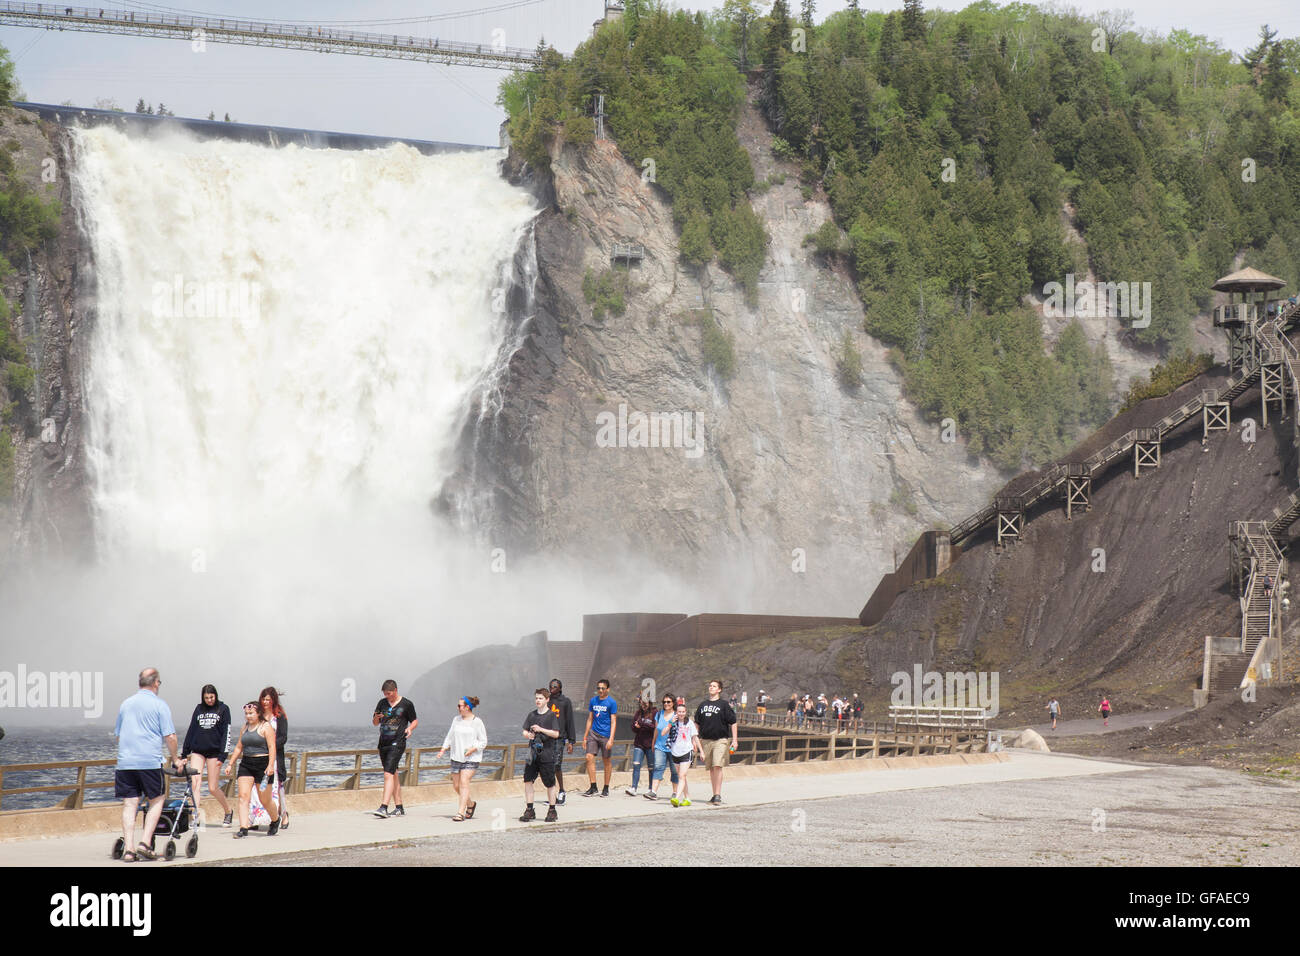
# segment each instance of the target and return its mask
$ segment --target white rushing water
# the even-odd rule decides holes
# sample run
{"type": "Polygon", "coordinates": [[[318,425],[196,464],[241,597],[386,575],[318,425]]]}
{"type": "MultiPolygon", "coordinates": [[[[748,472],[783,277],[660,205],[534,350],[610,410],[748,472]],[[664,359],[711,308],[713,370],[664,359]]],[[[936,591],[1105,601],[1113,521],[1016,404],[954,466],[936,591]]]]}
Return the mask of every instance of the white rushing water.
{"type": "MultiPolygon", "coordinates": [[[[299,716],[332,719],[374,700],[380,680],[392,676],[405,685],[452,654],[546,628],[558,639],[579,637],[580,614],[619,610],[691,610],[698,601],[660,573],[630,573],[610,556],[593,556],[590,569],[498,552],[429,508],[450,471],[471,395],[492,387],[509,322],[498,309],[516,250],[535,213],[530,195],[501,181],[495,151],[424,156],[403,145],[367,152],[264,147],[187,137],[134,139],[108,128],[75,131],[74,197],[94,262],[94,312],[85,349],[86,441],[100,559],[94,567],[42,569],[10,603],[7,647],[30,669],[104,671],[111,706],[134,687],[134,673],[145,664],[161,667],[176,698],[192,697],[209,680],[237,703],[270,682],[291,693],[299,716]]],[[[527,254],[519,281],[531,284],[527,254]]]]}
{"type": "Polygon", "coordinates": [[[427,157],[404,145],[366,152],[264,147],[221,141],[134,139],[104,127],[77,133],[77,186],[94,255],[97,292],[86,395],[97,529],[106,556],[132,551],[217,554],[252,537],[260,539],[376,508],[421,519],[454,463],[450,455],[469,392],[496,357],[507,324],[492,299],[534,210],[529,195],[504,183],[496,173],[497,153],[471,152],[427,157]]]}

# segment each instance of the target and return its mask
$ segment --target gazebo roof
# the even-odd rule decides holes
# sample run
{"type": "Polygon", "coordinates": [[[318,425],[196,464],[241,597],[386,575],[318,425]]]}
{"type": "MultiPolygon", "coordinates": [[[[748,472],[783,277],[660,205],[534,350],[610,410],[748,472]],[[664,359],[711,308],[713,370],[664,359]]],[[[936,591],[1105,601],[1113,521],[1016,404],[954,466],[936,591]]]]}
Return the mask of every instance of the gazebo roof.
{"type": "Polygon", "coordinates": [[[1286,285],[1285,280],[1266,274],[1256,269],[1247,267],[1217,280],[1211,287],[1214,291],[1227,292],[1256,292],[1277,290],[1286,285]]]}

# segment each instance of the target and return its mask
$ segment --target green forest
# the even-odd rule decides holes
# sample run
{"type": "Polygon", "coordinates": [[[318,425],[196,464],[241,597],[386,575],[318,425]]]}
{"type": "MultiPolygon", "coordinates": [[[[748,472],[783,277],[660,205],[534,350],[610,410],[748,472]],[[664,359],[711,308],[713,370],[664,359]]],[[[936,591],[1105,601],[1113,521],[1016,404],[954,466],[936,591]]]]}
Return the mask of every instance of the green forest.
{"type": "Polygon", "coordinates": [[[1099,281],[1151,283],[1150,325],[1112,318],[1114,332],[1157,355],[1183,355],[1192,317],[1209,306],[1211,281],[1232,269],[1238,252],[1252,265],[1300,284],[1300,42],[1262,26],[1256,46],[1239,52],[1179,30],[1165,36],[1139,32],[1125,15],[1088,16],[1024,4],[975,3],[956,13],[926,10],[915,0],[892,14],[862,11],[857,2],[818,23],[814,1],[727,0],[718,11],[689,13],[647,0],[625,0],[625,13],[566,58],[542,43],[543,67],[504,80],[500,93],[513,143],[527,160],[544,168],[556,136],[581,144],[591,140],[594,96],[604,93],[607,131],[635,167],[653,157],[655,183],[671,202],[686,263],[720,262],[753,296],[767,238],[748,201],[755,173],[734,132],[748,82],[754,84],[779,156],[797,164],[806,195],[821,186],[845,241],[819,230],[816,248],[850,258],[865,309],[867,331],[891,347],[911,400],[933,419],[953,417],[971,449],[1010,469],[1051,459],[1110,415],[1110,365],[1073,322],[1049,350],[1026,296],[1091,269],[1099,281]],[[1084,243],[1068,239],[1071,221],[1084,243]]]}

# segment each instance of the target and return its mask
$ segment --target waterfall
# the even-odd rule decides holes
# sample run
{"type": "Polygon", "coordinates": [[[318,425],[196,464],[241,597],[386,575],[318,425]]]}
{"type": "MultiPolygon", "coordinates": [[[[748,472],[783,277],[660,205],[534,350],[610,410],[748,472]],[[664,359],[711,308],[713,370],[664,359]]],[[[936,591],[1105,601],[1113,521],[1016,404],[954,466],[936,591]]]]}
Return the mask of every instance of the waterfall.
{"type": "Polygon", "coordinates": [[[475,388],[490,391],[506,332],[503,280],[534,211],[530,198],[496,176],[496,155],[485,151],[427,157],[404,145],[364,152],[258,146],[221,141],[134,139],[104,127],[75,131],[77,199],[96,269],[96,313],[87,371],[88,452],[100,549],[110,560],[126,553],[208,555],[246,541],[379,511],[420,521],[451,468],[457,427],[475,388]]]}

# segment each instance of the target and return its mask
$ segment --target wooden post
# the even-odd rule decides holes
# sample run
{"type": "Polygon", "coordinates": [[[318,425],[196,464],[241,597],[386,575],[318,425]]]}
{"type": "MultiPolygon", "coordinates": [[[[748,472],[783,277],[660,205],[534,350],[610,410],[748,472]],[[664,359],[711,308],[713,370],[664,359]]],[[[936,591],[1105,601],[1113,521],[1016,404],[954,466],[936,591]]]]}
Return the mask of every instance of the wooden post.
{"type": "Polygon", "coordinates": [[[776,763],[784,763],[786,759],[786,736],[782,734],[778,740],[778,744],[776,756],[776,763]]]}
{"type": "Polygon", "coordinates": [[[355,766],[354,773],[349,779],[349,781],[345,789],[355,790],[360,789],[362,762],[362,755],[358,752],[355,758],[355,766]]]}

